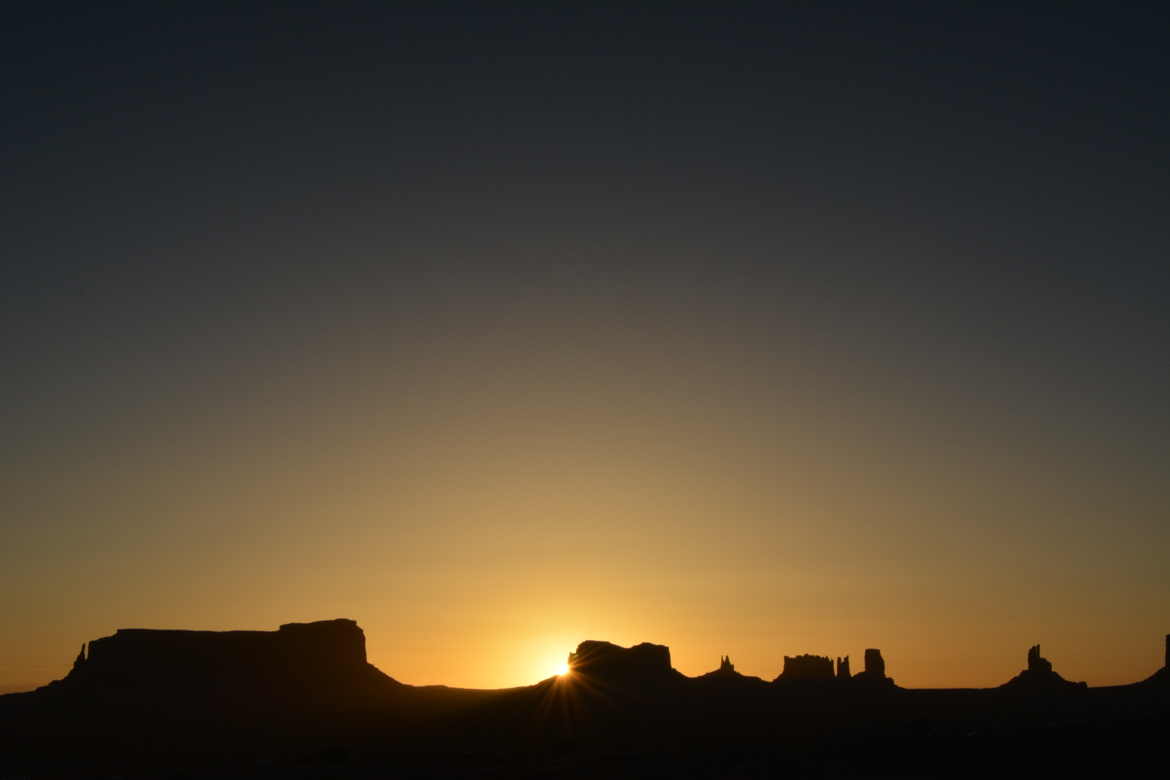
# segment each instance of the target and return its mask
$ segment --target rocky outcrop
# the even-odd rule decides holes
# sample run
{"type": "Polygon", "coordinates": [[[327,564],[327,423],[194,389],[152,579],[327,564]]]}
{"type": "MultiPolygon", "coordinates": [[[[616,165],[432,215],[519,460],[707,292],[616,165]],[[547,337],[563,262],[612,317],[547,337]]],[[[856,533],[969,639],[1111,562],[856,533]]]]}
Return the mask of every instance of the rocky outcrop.
{"type": "Polygon", "coordinates": [[[1027,659],[1027,670],[1032,673],[1037,674],[1047,674],[1053,672],[1052,663],[1040,655],[1040,645],[1035,645],[1029,648],[1027,659]]]}
{"type": "Polygon", "coordinates": [[[1087,684],[1083,682],[1073,682],[1066,680],[1054,671],[1052,663],[1040,655],[1040,645],[1030,647],[1027,656],[1027,668],[999,688],[1020,693],[1034,693],[1053,692],[1086,688],[1087,684]]]}
{"type": "Polygon", "coordinates": [[[834,670],[832,658],[808,654],[803,654],[796,656],[784,656],[782,672],[776,681],[821,681],[834,679],[834,670]]]}
{"type": "Polygon", "coordinates": [[[745,675],[737,671],[729,656],[720,656],[720,668],[691,679],[687,682],[698,685],[705,694],[715,696],[726,694],[735,694],[753,690],[758,691],[767,689],[767,683],[758,677],[745,675]]]}
{"type": "Polygon", "coordinates": [[[893,687],[894,681],[885,675],[885,664],[879,649],[870,648],[865,651],[864,659],[865,665],[863,670],[855,675],[851,673],[849,656],[837,657],[835,665],[833,658],[808,654],[793,656],[785,656],[783,670],[774,682],[811,681],[827,682],[832,681],[848,682],[859,686],[882,687],[893,687]]]}
{"type": "Polygon", "coordinates": [[[880,687],[890,687],[894,685],[894,680],[886,675],[886,666],[880,650],[876,648],[867,648],[864,653],[864,666],[863,670],[851,678],[854,683],[861,686],[880,687]]]}

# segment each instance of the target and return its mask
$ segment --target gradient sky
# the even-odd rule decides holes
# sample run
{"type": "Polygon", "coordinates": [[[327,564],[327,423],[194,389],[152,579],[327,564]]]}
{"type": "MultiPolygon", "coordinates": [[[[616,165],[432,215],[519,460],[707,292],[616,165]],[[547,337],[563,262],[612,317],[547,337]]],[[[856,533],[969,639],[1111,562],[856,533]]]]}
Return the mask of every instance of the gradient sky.
{"type": "Polygon", "coordinates": [[[668,643],[677,669],[699,675],[728,653],[741,672],[774,678],[785,654],[853,655],[880,646],[893,677],[905,686],[988,686],[1008,680],[1037,641],[1062,675],[1096,685],[1136,681],[1157,669],[1170,622],[1170,232],[1170,58],[1166,15],[1111,5],[1030,13],[951,4],[745,5],[717,12],[542,11],[330,3],[327,10],[133,7],[30,11],[5,19],[0,117],[2,283],[0,688],[29,687],[64,675],[80,643],[123,627],[274,628],[282,622],[352,616],[366,629],[370,661],[401,681],[493,688],[539,681],[582,639],[668,643]]]}

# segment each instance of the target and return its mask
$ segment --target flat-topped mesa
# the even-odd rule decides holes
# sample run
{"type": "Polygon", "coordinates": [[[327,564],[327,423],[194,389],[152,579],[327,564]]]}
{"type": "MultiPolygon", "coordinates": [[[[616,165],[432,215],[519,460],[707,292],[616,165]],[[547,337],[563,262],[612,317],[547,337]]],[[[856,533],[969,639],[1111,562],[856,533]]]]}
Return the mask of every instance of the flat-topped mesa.
{"type": "Polygon", "coordinates": [[[256,698],[259,703],[272,697],[342,698],[365,695],[397,684],[367,663],[364,633],[354,620],[338,619],[308,623],[286,623],[276,631],[215,631],[119,629],[114,635],[92,640],[76,660],[72,670],[59,686],[66,691],[86,691],[123,698],[155,698],[179,691],[205,698],[256,698]]]}
{"type": "Polygon", "coordinates": [[[671,666],[670,652],[668,646],[645,643],[626,648],[604,641],[588,640],[580,643],[576,651],[569,654],[568,665],[572,673],[595,678],[631,683],[673,680],[681,676],[671,666]]]}
{"type": "Polygon", "coordinates": [[[79,671],[128,671],[139,677],[156,672],[172,673],[211,665],[234,667],[280,662],[285,669],[297,666],[348,669],[366,666],[365,636],[354,620],[337,619],[310,623],[292,623],[281,625],[278,631],[214,631],[135,629],[118,629],[113,636],[99,638],[88,643],[88,656],[79,666],[79,671]]]}
{"type": "Polygon", "coordinates": [[[809,654],[804,654],[796,656],[784,656],[782,672],[776,681],[817,681],[834,679],[833,659],[826,657],[809,654]]]}

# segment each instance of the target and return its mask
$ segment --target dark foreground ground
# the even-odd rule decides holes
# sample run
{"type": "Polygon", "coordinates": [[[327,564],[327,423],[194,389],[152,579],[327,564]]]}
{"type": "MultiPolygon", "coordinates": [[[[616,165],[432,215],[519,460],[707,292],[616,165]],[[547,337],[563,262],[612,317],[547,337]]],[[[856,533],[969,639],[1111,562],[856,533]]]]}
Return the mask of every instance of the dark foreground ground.
{"type": "Polygon", "coordinates": [[[1046,696],[1009,696],[996,691],[889,691],[858,693],[814,689],[719,692],[655,692],[650,696],[611,696],[575,691],[569,682],[549,681],[529,689],[490,693],[415,689],[393,707],[302,717],[280,712],[259,720],[209,719],[203,712],[183,717],[162,713],[38,712],[13,725],[1,739],[0,777],[542,777],[831,777],[1146,776],[1164,774],[1170,721],[1165,691],[1131,686],[1046,696]]]}

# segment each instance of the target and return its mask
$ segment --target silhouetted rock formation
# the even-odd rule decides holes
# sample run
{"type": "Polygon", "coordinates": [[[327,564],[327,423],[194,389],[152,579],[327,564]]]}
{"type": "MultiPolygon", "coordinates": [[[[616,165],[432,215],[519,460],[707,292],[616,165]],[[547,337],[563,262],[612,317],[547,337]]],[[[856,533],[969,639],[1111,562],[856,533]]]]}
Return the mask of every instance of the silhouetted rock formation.
{"type": "Polygon", "coordinates": [[[867,648],[864,653],[864,669],[851,678],[854,683],[862,686],[877,687],[887,687],[895,685],[893,679],[886,676],[886,667],[880,649],[874,648],[867,648]]]}
{"type": "Polygon", "coordinates": [[[1164,665],[1143,682],[1146,683],[1155,683],[1159,685],[1170,685],[1170,633],[1165,636],[1165,648],[1164,665]]]}
{"type": "Polygon", "coordinates": [[[366,663],[363,632],[350,620],[284,625],[274,632],[122,631],[84,646],[66,679],[32,692],[0,696],[0,767],[13,776],[216,776],[212,771],[174,771],[216,765],[226,776],[253,776],[260,762],[285,761],[290,771],[263,776],[316,776],[315,763],[323,755],[372,762],[331,776],[565,776],[674,776],[698,772],[698,776],[792,776],[815,775],[892,776],[1017,773],[1129,775],[1126,756],[1158,760],[1170,707],[1170,680],[1164,667],[1150,684],[1101,687],[1079,695],[1079,686],[1061,680],[1035,646],[1028,652],[1028,668],[1004,690],[905,690],[895,687],[876,648],[866,651],[866,669],[849,679],[849,657],[833,659],[811,655],[788,657],[778,685],[742,675],[724,655],[717,670],[693,679],[671,669],[669,648],[647,643],[626,649],[607,642],[585,641],[569,657],[572,673],[522,688],[491,692],[399,685],[366,663]],[[762,762],[743,764],[742,756],[762,756],[762,762]],[[1049,688],[1074,691],[1065,696],[1048,694],[1049,688]]]}
{"type": "Polygon", "coordinates": [[[1087,684],[1083,682],[1072,682],[1066,680],[1053,670],[1051,662],[1040,655],[1040,645],[1030,647],[1027,656],[1027,668],[1000,688],[1023,693],[1045,692],[1087,688],[1087,684]]]}
{"type": "Polygon", "coordinates": [[[83,646],[68,676],[45,687],[60,695],[104,701],[114,705],[155,702],[180,696],[189,702],[261,709],[293,703],[308,706],[357,704],[399,684],[366,662],[364,633],[353,620],[341,619],[303,624],[284,624],[276,631],[211,631],[119,629],[114,635],[96,639],[83,646]]]}
{"type": "Polygon", "coordinates": [[[627,649],[605,641],[587,640],[579,644],[576,651],[569,654],[568,665],[572,673],[596,681],[633,688],[659,685],[684,679],[682,675],[671,667],[669,647],[648,643],[642,643],[627,649]]]}
{"type": "Polygon", "coordinates": [[[729,656],[721,656],[719,668],[686,681],[698,683],[706,694],[716,695],[720,693],[741,692],[754,689],[766,689],[767,683],[757,677],[744,675],[736,670],[729,656]]]}
{"type": "Polygon", "coordinates": [[[1027,667],[1028,671],[1038,674],[1046,674],[1052,672],[1052,663],[1040,655],[1040,645],[1034,645],[1029,649],[1027,657],[1028,665],[1027,667]]]}
{"type": "Polygon", "coordinates": [[[833,680],[834,676],[833,662],[831,658],[808,654],[804,654],[796,656],[784,656],[782,672],[776,680],[785,681],[833,680]]]}

